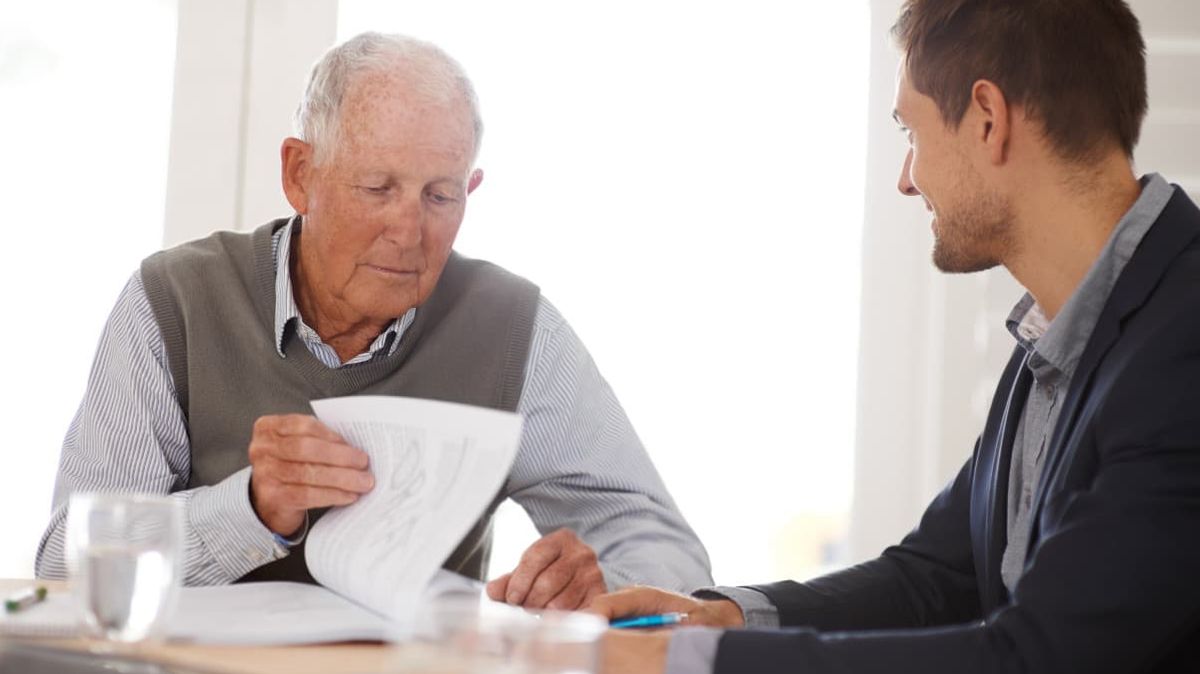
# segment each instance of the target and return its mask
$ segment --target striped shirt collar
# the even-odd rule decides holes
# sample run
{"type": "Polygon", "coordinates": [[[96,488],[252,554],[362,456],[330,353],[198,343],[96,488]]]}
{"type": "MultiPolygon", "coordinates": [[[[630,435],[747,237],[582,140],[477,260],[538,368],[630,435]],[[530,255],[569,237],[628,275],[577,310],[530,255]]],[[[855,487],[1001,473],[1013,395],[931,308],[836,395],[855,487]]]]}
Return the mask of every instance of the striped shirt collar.
{"type": "Polygon", "coordinates": [[[388,356],[394,354],[404,333],[415,318],[416,308],[411,308],[402,316],[394,321],[377,337],[366,351],[343,363],[332,348],[323,342],[317,333],[304,322],[294,298],[289,266],[293,226],[299,223],[300,215],[295,215],[287,224],[274,234],[272,244],[276,272],[274,333],[276,350],[280,357],[286,357],[283,350],[284,339],[289,327],[294,327],[296,333],[314,355],[327,366],[332,368],[366,362],[385,349],[388,356]]]}

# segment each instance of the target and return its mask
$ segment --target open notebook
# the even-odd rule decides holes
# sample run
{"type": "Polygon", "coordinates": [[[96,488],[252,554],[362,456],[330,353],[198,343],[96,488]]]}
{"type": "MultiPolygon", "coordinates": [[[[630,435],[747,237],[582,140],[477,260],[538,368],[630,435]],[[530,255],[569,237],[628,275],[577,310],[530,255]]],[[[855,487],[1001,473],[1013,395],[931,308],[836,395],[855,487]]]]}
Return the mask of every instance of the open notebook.
{"type": "MultiPolygon", "coordinates": [[[[331,510],[312,527],[306,543],[306,560],[311,574],[323,587],[292,583],[260,583],[185,589],[167,631],[169,638],[212,643],[287,644],[354,640],[376,640],[403,635],[424,599],[448,593],[482,594],[482,585],[439,569],[484,511],[505,481],[518,447],[522,424],[519,415],[458,404],[408,398],[360,396],[313,401],[316,417],[352,444],[368,452],[376,487],[353,505],[331,510]]],[[[76,608],[67,594],[52,594],[46,601],[16,614],[0,616],[0,635],[69,636],[79,632],[76,608]]]]}
{"type": "MultiPolygon", "coordinates": [[[[187,587],[182,590],[178,606],[168,624],[165,636],[171,641],[233,645],[288,645],[350,641],[384,641],[405,637],[402,625],[320,586],[287,582],[264,582],[205,587],[187,587]]],[[[64,591],[51,593],[45,601],[15,614],[0,614],[0,636],[71,638],[84,633],[75,597],[64,591]]],[[[472,596],[484,601],[481,583],[449,572],[439,571],[427,591],[411,603],[418,605],[449,595],[472,596]]]]}

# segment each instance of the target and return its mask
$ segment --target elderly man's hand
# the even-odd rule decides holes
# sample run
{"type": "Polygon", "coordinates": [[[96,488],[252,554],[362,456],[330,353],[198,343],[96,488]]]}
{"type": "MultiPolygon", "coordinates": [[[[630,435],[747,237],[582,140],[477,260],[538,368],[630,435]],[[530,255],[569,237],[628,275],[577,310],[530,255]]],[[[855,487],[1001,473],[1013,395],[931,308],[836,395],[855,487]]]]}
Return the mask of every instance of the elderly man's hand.
{"type": "Polygon", "coordinates": [[[529,608],[546,608],[560,610],[574,610],[586,605],[595,597],[605,592],[607,588],[595,552],[568,529],[560,529],[541,538],[525,552],[515,570],[488,583],[487,592],[491,599],[529,608]]]}
{"type": "Polygon", "coordinates": [[[670,631],[661,631],[649,633],[637,633],[632,631],[610,630],[603,637],[600,674],[661,674],[665,672],[669,642],[671,635],[670,631]]]}
{"type": "Polygon", "coordinates": [[[744,626],[744,616],[736,603],[730,600],[703,600],[650,587],[633,586],[613,593],[599,596],[583,609],[596,614],[610,621],[617,619],[679,612],[688,614],[684,624],[728,628],[744,626]]]}
{"type": "Polygon", "coordinates": [[[261,521],[272,531],[284,536],[291,536],[302,526],[308,509],[351,504],[374,486],[374,480],[368,469],[368,456],[362,451],[349,445],[338,435],[310,415],[268,415],[256,419],[248,452],[252,469],[250,482],[251,502],[261,521]]]}

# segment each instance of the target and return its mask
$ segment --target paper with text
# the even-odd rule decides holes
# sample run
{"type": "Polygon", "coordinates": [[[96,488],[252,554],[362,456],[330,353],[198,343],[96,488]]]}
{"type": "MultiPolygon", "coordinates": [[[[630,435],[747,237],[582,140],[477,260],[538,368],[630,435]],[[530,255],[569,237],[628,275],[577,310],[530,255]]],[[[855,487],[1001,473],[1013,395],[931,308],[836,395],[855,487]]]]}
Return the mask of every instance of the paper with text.
{"type": "Polygon", "coordinates": [[[186,588],[181,594],[179,606],[169,623],[168,635],[173,640],[200,643],[239,645],[286,645],[359,640],[384,641],[390,632],[385,619],[322,587],[294,582],[261,582],[219,586],[186,588]]]}
{"type": "Polygon", "coordinates": [[[350,443],[368,453],[376,487],[352,505],[331,510],[312,527],[306,543],[306,562],[314,578],[334,591],[398,622],[405,622],[434,575],[480,517],[504,484],[518,448],[522,424],[520,415],[460,404],[400,397],[358,396],[312,401],[316,417],[350,443]]]}

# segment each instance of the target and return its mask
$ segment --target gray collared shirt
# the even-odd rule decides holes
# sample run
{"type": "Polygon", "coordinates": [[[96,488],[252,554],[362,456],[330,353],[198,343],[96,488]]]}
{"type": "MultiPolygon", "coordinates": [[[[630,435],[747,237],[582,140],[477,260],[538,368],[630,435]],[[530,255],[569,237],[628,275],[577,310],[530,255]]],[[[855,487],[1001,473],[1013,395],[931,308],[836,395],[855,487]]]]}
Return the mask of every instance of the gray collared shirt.
{"type": "MultiPolygon", "coordinates": [[[[1033,495],[1042,466],[1045,446],[1053,430],[1075,368],[1089,340],[1103,308],[1126,264],[1173,194],[1175,189],[1156,173],[1142,177],[1142,194],[1115,227],[1106,245],[1076,291],[1053,321],[1047,321],[1040,307],[1028,292],[1016,305],[1005,324],[1022,346],[1031,352],[1028,363],[1035,381],[1020,420],[1012,452],[1008,512],[1008,544],[1002,560],[1002,578],[1011,593],[1023,569],[1031,525],[1030,518],[1033,495]]],[[[669,646],[666,674],[712,673],[721,631],[702,628],[677,630],[669,646]]],[[[774,627],[779,625],[778,611],[764,594],[748,588],[720,587],[696,593],[702,597],[724,596],[735,601],[743,610],[748,627],[774,627]]]]}
{"type": "Polygon", "coordinates": [[[1145,235],[1160,215],[1173,193],[1173,188],[1157,173],[1142,178],[1143,191],[1133,206],[1117,224],[1101,253],[1079,286],[1053,321],[1048,321],[1032,296],[1027,293],[1016,305],[1005,324],[1019,344],[1029,352],[1028,365],[1034,380],[1014,438],[1009,480],[1007,535],[1008,544],[1003,555],[1001,567],[1002,580],[1011,594],[1026,564],[1026,554],[1032,526],[1031,518],[1034,494],[1044,464],[1046,447],[1050,440],[1077,365],[1117,280],[1145,235]]]}

